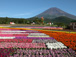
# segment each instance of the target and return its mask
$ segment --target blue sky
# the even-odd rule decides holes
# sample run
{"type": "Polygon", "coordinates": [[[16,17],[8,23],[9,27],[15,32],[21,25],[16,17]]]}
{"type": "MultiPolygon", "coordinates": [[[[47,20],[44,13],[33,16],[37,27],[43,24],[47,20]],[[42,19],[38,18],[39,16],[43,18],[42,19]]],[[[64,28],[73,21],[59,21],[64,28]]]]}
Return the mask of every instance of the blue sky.
{"type": "Polygon", "coordinates": [[[0,0],[0,17],[7,17],[20,18],[29,18],[37,15],[52,7],[56,7],[59,8],[64,11],[74,15],[76,16],[76,0],[0,0]]]}

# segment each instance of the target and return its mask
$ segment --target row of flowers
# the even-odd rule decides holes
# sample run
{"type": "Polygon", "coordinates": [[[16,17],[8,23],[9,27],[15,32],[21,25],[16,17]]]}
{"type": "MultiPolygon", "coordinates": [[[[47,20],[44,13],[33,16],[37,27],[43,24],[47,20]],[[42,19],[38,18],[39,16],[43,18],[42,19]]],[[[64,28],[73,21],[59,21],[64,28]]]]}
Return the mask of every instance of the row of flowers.
{"type": "Polygon", "coordinates": [[[40,33],[38,32],[33,32],[35,31],[30,32],[32,31],[28,31],[26,32],[0,32],[1,33],[40,33]]]}
{"type": "Polygon", "coordinates": [[[54,39],[36,39],[38,40],[34,39],[33,39],[32,43],[54,43],[58,42],[54,39]]]}
{"type": "Polygon", "coordinates": [[[37,28],[40,29],[48,29],[59,30],[63,30],[63,28],[61,27],[24,27],[26,28],[37,29],[37,28]]]}
{"type": "Polygon", "coordinates": [[[50,37],[48,35],[44,36],[24,36],[26,35],[22,36],[21,35],[17,36],[7,35],[1,35],[0,37],[50,37]]]}
{"type": "Polygon", "coordinates": [[[1,34],[30,34],[28,33],[12,33],[8,32],[10,33],[0,33],[1,34]]]}
{"type": "Polygon", "coordinates": [[[31,37],[27,36],[0,36],[0,39],[55,39],[53,37],[41,36],[29,36],[31,37]]]}
{"type": "Polygon", "coordinates": [[[6,42],[2,42],[4,43],[0,43],[0,48],[46,48],[45,44],[43,43],[15,43],[9,42],[11,43],[7,42],[9,43],[6,42]]]}
{"type": "Polygon", "coordinates": [[[1,35],[4,36],[9,36],[7,35],[12,36],[20,36],[18,35],[25,36],[27,35],[32,36],[46,36],[46,34],[42,33],[27,33],[21,34],[23,33],[19,34],[21,33],[11,33],[10,35],[10,31],[9,33],[0,33],[0,37],[1,35]]]}
{"type": "Polygon", "coordinates": [[[0,39],[0,42],[13,42],[16,43],[14,42],[19,43],[54,43],[58,42],[54,39],[0,39]]]}
{"type": "Polygon", "coordinates": [[[52,49],[48,50],[50,49],[46,50],[48,49],[31,49],[19,48],[21,49],[17,48],[14,48],[10,49],[12,48],[7,49],[5,48],[1,48],[0,51],[0,57],[39,57],[37,56],[42,57],[63,57],[61,56],[66,57],[76,57],[75,53],[76,52],[71,49],[56,49],[50,50],[52,49]]]}
{"type": "Polygon", "coordinates": [[[24,33],[26,34],[0,34],[0,36],[28,36],[28,33],[24,33]]]}
{"type": "Polygon", "coordinates": [[[56,49],[67,48],[64,44],[60,42],[55,42],[57,43],[46,43],[47,47],[50,49],[56,49]]]}
{"type": "Polygon", "coordinates": [[[39,36],[41,35],[37,36],[32,36],[34,35],[30,36],[26,36],[29,37],[50,37],[48,35],[44,36],[39,36]]]}
{"type": "Polygon", "coordinates": [[[7,29],[7,30],[10,30],[11,29],[11,30],[15,30],[16,29],[16,30],[20,30],[21,29],[21,30],[30,30],[30,28],[33,29],[34,28],[34,29],[37,28],[37,29],[54,29],[54,30],[63,30],[63,28],[62,27],[23,27],[23,28],[4,28],[4,27],[0,28],[0,29],[4,29],[4,30],[7,29]],[[29,28],[29,29],[28,29],[29,28]]]}
{"type": "Polygon", "coordinates": [[[76,50],[76,34],[72,33],[59,32],[52,31],[48,31],[38,30],[36,31],[39,31],[48,35],[51,37],[55,38],[57,41],[61,42],[70,48],[74,48],[72,49],[76,50]]]}
{"type": "Polygon", "coordinates": [[[0,32],[4,33],[7,32],[5,33],[12,32],[13,33],[14,32],[18,32],[16,33],[21,32],[27,32],[24,30],[0,30],[0,32]]]}
{"type": "Polygon", "coordinates": [[[50,30],[63,30],[63,28],[45,28],[43,29],[50,30]]]}
{"type": "Polygon", "coordinates": [[[28,35],[42,35],[43,36],[47,34],[42,33],[31,33],[28,35]]]}
{"type": "Polygon", "coordinates": [[[76,57],[75,52],[71,49],[61,49],[63,50],[60,49],[48,50],[47,49],[43,50],[38,50],[40,49],[34,50],[32,50],[28,49],[30,50],[26,49],[28,50],[22,49],[18,49],[14,52],[9,54],[11,56],[18,57],[16,56],[21,57],[76,57]]]}
{"type": "Polygon", "coordinates": [[[16,39],[55,39],[52,37],[15,37],[17,38],[13,38],[16,39]]]}
{"type": "Polygon", "coordinates": [[[16,43],[14,42],[19,43],[32,43],[33,39],[0,39],[0,42],[13,42],[16,43]]]}

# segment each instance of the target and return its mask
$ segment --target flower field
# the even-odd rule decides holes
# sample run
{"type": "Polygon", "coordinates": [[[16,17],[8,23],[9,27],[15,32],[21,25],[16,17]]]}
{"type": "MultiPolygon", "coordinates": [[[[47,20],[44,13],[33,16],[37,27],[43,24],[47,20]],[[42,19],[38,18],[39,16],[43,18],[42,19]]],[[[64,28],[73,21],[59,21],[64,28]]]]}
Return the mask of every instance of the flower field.
{"type": "Polygon", "coordinates": [[[37,29],[48,29],[51,30],[49,29],[54,30],[63,30],[63,28],[61,27],[24,27],[26,28],[37,29]]]}
{"type": "MultiPolygon", "coordinates": [[[[39,28],[37,27],[31,27],[17,28],[13,28],[9,27],[11,28],[0,28],[0,57],[76,57],[76,52],[75,54],[76,46],[76,34],[74,33],[59,32],[53,31],[47,31],[43,30],[31,29],[34,28],[39,28]]],[[[38,27],[41,28],[51,29],[53,28],[47,27],[38,27]]]]}
{"type": "Polygon", "coordinates": [[[61,32],[49,31],[47,31],[37,30],[48,35],[51,37],[55,38],[57,41],[62,42],[62,43],[70,48],[74,48],[72,49],[76,50],[76,34],[75,33],[71,33],[61,32]]]}

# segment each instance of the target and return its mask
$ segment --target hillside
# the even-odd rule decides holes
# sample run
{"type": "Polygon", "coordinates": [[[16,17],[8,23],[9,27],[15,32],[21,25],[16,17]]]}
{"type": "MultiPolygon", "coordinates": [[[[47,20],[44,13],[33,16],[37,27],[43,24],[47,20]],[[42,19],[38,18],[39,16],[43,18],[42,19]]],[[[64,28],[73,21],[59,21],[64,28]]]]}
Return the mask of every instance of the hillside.
{"type": "Polygon", "coordinates": [[[63,23],[69,25],[72,20],[73,22],[73,19],[63,16],[59,17],[58,17],[54,19],[50,20],[51,22],[56,23],[63,23]]]}

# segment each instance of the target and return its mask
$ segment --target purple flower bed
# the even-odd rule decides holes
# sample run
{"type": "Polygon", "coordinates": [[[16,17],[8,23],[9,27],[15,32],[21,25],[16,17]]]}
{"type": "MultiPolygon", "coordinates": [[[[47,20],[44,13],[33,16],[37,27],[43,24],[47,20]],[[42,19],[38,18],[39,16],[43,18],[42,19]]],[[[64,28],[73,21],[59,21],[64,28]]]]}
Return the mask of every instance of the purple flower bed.
{"type": "Polygon", "coordinates": [[[16,39],[55,39],[52,37],[15,37],[17,38],[13,38],[16,39]]]}
{"type": "Polygon", "coordinates": [[[71,49],[56,49],[52,50],[42,49],[18,49],[13,53],[8,56],[10,57],[14,57],[12,56],[17,57],[76,57],[75,51],[74,51],[71,49]]]}
{"type": "Polygon", "coordinates": [[[35,39],[31,42],[34,43],[49,43],[47,42],[52,43],[58,42],[54,39],[36,39],[38,40],[35,39]]]}

